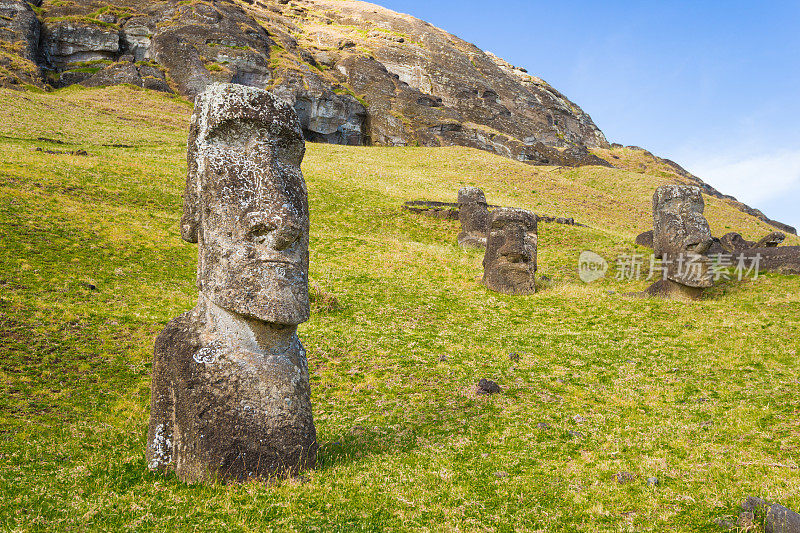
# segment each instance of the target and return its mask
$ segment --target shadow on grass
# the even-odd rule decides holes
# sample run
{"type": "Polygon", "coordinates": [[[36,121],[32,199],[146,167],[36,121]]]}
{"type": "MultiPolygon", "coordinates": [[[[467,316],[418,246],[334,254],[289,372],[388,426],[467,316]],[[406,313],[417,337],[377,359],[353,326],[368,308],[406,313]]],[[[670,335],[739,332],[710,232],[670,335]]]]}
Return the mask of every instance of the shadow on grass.
{"type": "Polygon", "coordinates": [[[387,428],[365,428],[361,426],[355,426],[345,434],[330,442],[320,443],[317,459],[317,470],[324,470],[339,466],[350,464],[368,456],[381,455],[399,452],[408,452],[417,446],[416,433],[409,431],[398,432],[387,428]]]}

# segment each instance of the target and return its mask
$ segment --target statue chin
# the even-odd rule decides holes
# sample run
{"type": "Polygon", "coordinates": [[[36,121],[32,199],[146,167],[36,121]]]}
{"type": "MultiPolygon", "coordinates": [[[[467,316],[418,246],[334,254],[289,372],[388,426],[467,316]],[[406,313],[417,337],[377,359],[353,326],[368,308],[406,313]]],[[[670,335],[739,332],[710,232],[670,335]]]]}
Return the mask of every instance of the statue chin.
{"type": "Polygon", "coordinates": [[[246,317],[276,324],[296,326],[308,320],[310,311],[307,275],[302,267],[286,263],[254,262],[240,262],[228,261],[214,269],[213,277],[223,282],[204,285],[203,291],[214,304],[226,310],[246,317]]]}
{"type": "Polygon", "coordinates": [[[294,292],[283,290],[276,298],[274,290],[271,294],[236,290],[215,290],[210,296],[210,300],[216,305],[228,311],[250,318],[276,324],[295,326],[308,320],[310,313],[310,305],[307,291],[294,292]]]}

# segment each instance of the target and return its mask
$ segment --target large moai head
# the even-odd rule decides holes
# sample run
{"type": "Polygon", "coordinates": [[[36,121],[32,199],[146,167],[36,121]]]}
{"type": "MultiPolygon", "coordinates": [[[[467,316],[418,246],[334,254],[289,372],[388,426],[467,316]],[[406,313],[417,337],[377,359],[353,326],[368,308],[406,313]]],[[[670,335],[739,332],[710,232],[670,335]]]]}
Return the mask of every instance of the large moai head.
{"type": "Polygon", "coordinates": [[[489,223],[489,213],[486,199],[483,191],[477,187],[462,187],[458,193],[459,219],[461,226],[461,231],[458,236],[458,243],[462,246],[484,247],[486,244],[486,239],[489,223]]]}
{"type": "Polygon", "coordinates": [[[713,283],[710,260],[705,255],[712,243],[710,228],[704,216],[704,203],[700,189],[696,187],[679,185],[667,185],[658,187],[653,198],[653,217],[654,221],[653,246],[656,256],[666,264],[666,279],[682,285],[698,288],[710,287],[713,283]]]}
{"type": "Polygon", "coordinates": [[[198,289],[215,304],[244,316],[278,324],[297,325],[309,318],[308,270],[309,217],[305,184],[300,168],[305,148],[301,129],[294,110],[266,91],[232,84],[214,84],[196,99],[189,137],[188,170],[181,234],[186,241],[199,243],[198,289]]]}
{"type": "Polygon", "coordinates": [[[498,208],[491,213],[487,241],[487,247],[483,262],[484,271],[483,284],[491,290],[507,294],[531,294],[535,292],[535,275],[537,268],[537,220],[536,215],[526,210],[510,208],[498,208]]]}

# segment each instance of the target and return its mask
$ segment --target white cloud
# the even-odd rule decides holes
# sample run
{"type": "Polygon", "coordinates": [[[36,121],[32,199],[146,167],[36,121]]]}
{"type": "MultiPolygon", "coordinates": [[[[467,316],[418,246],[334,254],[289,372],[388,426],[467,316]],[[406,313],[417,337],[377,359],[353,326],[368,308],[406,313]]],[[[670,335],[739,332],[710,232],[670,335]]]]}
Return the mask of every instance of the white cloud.
{"type": "MultiPolygon", "coordinates": [[[[733,195],[743,202],[752,205],[762,204],[782,197],[788,194],[798,195],[800,190],[800,150],[794,150],[747,156],[724,154],[713,155],[699,158],[696,156],[687,162],[687,166],[693,173],[725,194],[733,195]]],[[[796,199],[800,205],[800,198],[796,199]]]]}

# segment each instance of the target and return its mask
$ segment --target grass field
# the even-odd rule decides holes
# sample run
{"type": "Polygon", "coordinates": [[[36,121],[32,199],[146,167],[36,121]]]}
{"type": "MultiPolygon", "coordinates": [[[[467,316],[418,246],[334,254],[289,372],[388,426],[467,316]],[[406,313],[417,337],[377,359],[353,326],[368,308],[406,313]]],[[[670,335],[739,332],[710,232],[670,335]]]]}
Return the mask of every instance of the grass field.
{"type": "MultiPolygon", "coordinates": [[[[192,486],[148,472],[144,459],[153,340],[167,321],[194,306],[196,246],[179,240],[189,103],[148,92],[120,87],[94,90],[68,89],[49,94],[0,91],[0,494],[0,529],[9,531],[164,530],[181,531],[716,531],[715,518],[732,514],[746,495],[766,497],[800,511],[800,373],[799,344],[800,278],[776,275],[719,283],[701,303],[627,299],[620,294],[645,288],[648,283],[606,279],[586,286],[577,277],[577,254],[592,249],[610,260],[622,253],[650,253],[632,243],[636,234],[650,227],[650,198],[656,186],[676,179],[673,175],[591,167],[568,169],[532,167],[469,149],[373,148],[309,145],[304,165],[312,217],[310,274],[318,299],[300,333],[309,355],[315,416],[321,448],[318,469],[272,485],[192,486]],[[574,217],[590,229],[540,223],[539,274],[548,278],[533,297],[511,297],[487,292],[479,283],[482,254],[456,247],[457,223],[416,216],[399,208],[410,198],[453,201],[459,186],[482,185],[491,203],[524,207],[549,215],[574,217]],[[504,392],[491,397],[475,395],[473,387],[482,376],[499,382],[504,392]],[[67,152],[86,149],[88,156],[38,152],[34,149],[67,152]],[[617,482],[620,472],[633,474],[630,482],[617,482]]],[[[765,235],[771,228],[712,198],[706,210],[715,236],[737,229],[750,239],[765,235]]],[[[621,148],[618,158],[640,157],[621,148]]]]}

